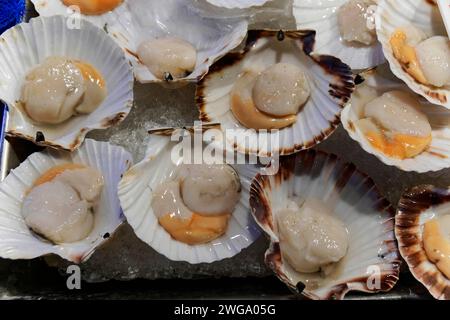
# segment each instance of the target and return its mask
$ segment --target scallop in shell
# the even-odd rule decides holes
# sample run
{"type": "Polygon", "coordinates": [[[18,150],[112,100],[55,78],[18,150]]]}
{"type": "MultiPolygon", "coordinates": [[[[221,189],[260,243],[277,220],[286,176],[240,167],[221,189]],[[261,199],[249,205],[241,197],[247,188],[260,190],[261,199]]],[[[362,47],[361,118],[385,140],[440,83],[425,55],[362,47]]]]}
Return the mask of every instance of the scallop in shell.
{"type": "MultiPolygon", "coordinates": [[[[0,185],[0,197],[2,204],[0,211],[0,235],[2,239],[0,246],[0,257],[11,259],[30,259],[49,254],[55,254],[75,263],[85,262],[92,255],[96,248],[105,242],[125,220],[117,196],[117,187],[122,174],[132,165],[132,156],[122,148],[105,143],[87,139],[84,145],[72,153],[62,151],[50,150],[32,154],[17,168],[12,171],[0,185]],[[33,201],[33,197],[42,197],[42,192],[60,187],[57,192],[63,197],[68,192],[69,200],[72,192],[61,182],[63,178],[53,187],[48,183],[40,182],[51,168],[55,172],[55,168],[68,168],[77,166],[92,168],[93,172],[97,171],[102,175],[103,185],[100,195],[93,211],[93,220],[92,229],[88,229],[87,236],[80,237],[67,229],[64,234],[56,232],[50,234],[53,241],[49,241],[33,232],[29,227],[35,227],[39,231],[50,232],[50,227],[55,221],[46,225],[41,216],[23,216],[23,209],[24,201],[28,201],[27,208],[37,208],[42,198],[37,201],[33,201]],[[43,186],[43,190],[35,190],[37,185],[43,186]],[[60,239],[66,241],[61,244],[60,239]]],[[[68,204],[59,203],[55,197],[56,203],[52,200],[56,208],[62,208],[69,209],[68,204]]],[[[87,193],[93,190],[83,189],[83,198],[91,199],[87,193]]],[[[78,223],[71,226],[77,230],[84,230],[78,223]]],[[[82,181],[78,180],[79,185],[84,185],[82,181]]],[[[71,170],[60,172],[61,175],[71,170]]],[[[46,214],[44,209],[39,213],[46,214]]],[[[78,222],[84,223],[82,219],[78,222]]]]}
{"type": "Polygon", "coordinates": [[[427,288],[435,299],[450,300],[450,254],[448,250],[450,241],[449,237],[450,205],[449,207],[450,195],[450,190],[429,185],[425,185],[415,187],[405,192],[401,198],[399,203],[395,220],[395,232],[401,254],[408,265],[412,275],[427,288]]]}
{"type": "Polygon", "coordinates": [[[382,45],[384,53],[393,73],[402,80],[415,92],[421,95],[434,104],[450,108],[450,57],[450,47],[444,24],[437,4],[431,1],[421,0],[402,1],[398,0],[380,1],[375,18],[378,38],[382,45]],[[447,77],[442,79],[443,75],[447,77]]]}
{"type": "MultiPolygon", "coordinates": [[[[235,200],[234,183],[214,197],[211,197],[229,183],[222,183],[216,184],[215,180],[199,174],[189,183],[185,179],[181,187],[178,179],[179,171],[183,166],[183,155],[179,153],[179,149],[183,147],[183,142],[172,142],[170,136],[175,130],[167,129],[166,135],[152,135],[149,144],[145,159],[133,167],[124,175],[119,187],[119,198],[128,222],[132,227],[139,238],[161,254],[174,261],[186,261],[192,264],[203,263],[208,263],[232,257],[248,246],[259,237],[260,232],[256,225],[251,218],[248,205],[249,191],[251,180],[256,173],[256,169],[252,166],[234,165],[228,169],[238,174],[240,183],[240,192],[235,200]],[[206,215],[195,214],[196,209],[209,212],[213,221],[195,219],[206,215]],[[225,220],[222,218],[224,206],[233,211],[225,220]],[[187,230],[184,221],[192,221],[193,230],[187,230]],[[215,233],[207,232],[200,220],[211,226],[206,229],[215,233]],[[200,193],[195,192],[196,187],[205,191],[200,193]],[[172,223],[171,218],[178,218],[182,218],[172,223]],[[171,197],[168,205],[166,201],[167,196],[171,197]],[[233,203],[231,207],[227,202],[233,203]],[[210,183],[214,184],[211,189],[210,183]],[[191,200],[187,201],[188,196],[191,200]]],[[[199,172],[194,166],[201,166],[206,171],[211,172],[206,164],[194,164],[192,170],[199,172]]]]}
{"type": "Polygon", "coordinates": [[[250,205],[255,219],[270,239],[271,243],[265,255],[265,262],[288,287],[310,299],[342,299],[350,291],[360,291],[369,293],[388,291],[393,288],[399,278],[400,259],[394,235],[394,210],[387,200],[380,195],[373,181],[350,164],[345,163],[335,156],[313,151],[306,151],[281,159],[280,169],[275,176],[257,176],[253,181],[250,194],[250,205]],[[289,246],[295,244],[294,250],[289,246]]]}
{"type": "Polygon", "coordinates": [[[119,46],[101,30],[87,21],[80,21],[80,29],[69,28],[69,19],[58,15],[47,18],[39,17],[18,25],[4,33],[0,39],[0,97],[9,107],[9,117],[6,134],[30,140],[44,146],[73,150],[80,146],[88,132],[94,129],[104,129],[120,123],[130,112],[133,101],[133,76],[131,68],[119,46]],[[41,79],[41,75],[49,70],[58,71],[55,66],[41,71],[42,66],[55,57],[67,59],[75,63],[65,63],[63,70],[75,78],[69,82],[71,86],[76,82],[75,74],[81,79],[84,70],[73,67],[78,62],[82,62],[84,69],[88,68],[101,75],[106,93],[99,99],[101,103],[92,111],[86,104],[78,115],[57,112],[57,117],[40,111],[39,105],[47,105],[46,99],[57,98],[66,104],[70,99],[74,102],[80,99],[74,94],[75,90],[67,91],[73,96],[67,99],[58,95],[45,94],[53,89],[45,87],[50,81],[36,81],[25,96],[26,100],[37,107],[33,113],[26,110],[20,100],[24,99],[23,90],[26,83],[41,79]],[[33,121],[39,118],[45,122],[33,121]],[[67,120],[57,124],[52,123],[67,120]]]}
{"type": "Polygon", "coordinates": [[[251,30],[248,34],[246,46],[241,52],[229,54],[213,65],[209,74],[199,83],[196,93],[197,105],[200,111],[200,119],[205,122],[220,123],[226,141],[220,141],[229,149],[234,149],[242,153],[253,154],[264,157],[278,154],[287,155],[312,147],[327,138],[335,129],[340,122],[340,114],[341,110],[350,97],[354,89],[353,74],[348,66],[335,57],[314,54],[315,31],[287,31],[251,30]]]}
{"type": "Polygon", "coordinates": [[[330,54],[336,56],[349,65],[353,69],[363,69],[376,66],[383,63],[385,60],[380,43],[377,41],[373,19],[377,1],[367,0],[336,0],[326,1],[304,0],[294,0],[293,9],[293,13],[297,24],[297,28],[302,29],[311,29],[317,32],[315,52],[323,54],[330,54]]]}
{"type": "Polygon", "coordinates": [[[108,31],[124,50],[133,66],[136,79],[143,83],[174,83],[195,82],[203,77],[208,71],[211,64],[241,43],[245,36],[248,24],[246,20],[241,18],[232,18],[228,19],[201,17],[191,2],[179,0],[169,0],[164,2],[141,0],[135,0],[131,2],[125,2],[122,7],[124,11],[118,19],[108,21],[108,31]]]}
{"type": "MultiPolygon", "coordinates": [[[[404,171],[412,171],[422,173],[441,170],[450,167],[450,130],[448,126],[450,122],[450,114],[446,108],[432,104],[411,92],[407,86],[392,75],[387,66],[383,65],[373,70],[360,74],[365,81],[358,85],[350,101],[342,113],[342,123],[351,138],[358,142],[365,151],[375,156],[387,165],[394,166],[404,171]],[[412,137],[417,135],[418,139],[406,139],[408,146],[417,146],[417,151],[406,157],[398,157],[398,152],[386,152],[375,143],[366,133],[366,126],[361,126],[361,120],[365,118],[364,111],[368,105],[393,92],[399,92],[407,96],[407,101],[413,100],[411,104],[418,107],[420,118],[408,119],[404,114],[399,118],[393,113],[382,113],[387,118],[383,120],[387,126],[392,126],[393,132],[404,133],[411,133],[412,137]],[[418,132],[427,131],[423,139],[419,139],[418,132]],[[431,132],[431,139],[427,139],[431,132]],[[422,128],[419,122],[423,124],[422,128]]],[[[401,142],[394,139],[391,151],[395,151],[401,142]]]]}

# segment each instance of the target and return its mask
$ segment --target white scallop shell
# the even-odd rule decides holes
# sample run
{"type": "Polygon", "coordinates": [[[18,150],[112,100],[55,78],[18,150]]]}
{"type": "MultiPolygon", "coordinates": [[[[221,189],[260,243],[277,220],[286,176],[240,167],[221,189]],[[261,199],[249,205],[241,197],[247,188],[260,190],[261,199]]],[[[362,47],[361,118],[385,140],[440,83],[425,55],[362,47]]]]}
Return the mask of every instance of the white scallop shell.
{"type": "Polygon", "coordinates": [[[349,99],[354,88],[353,76],[349,67],[338,59],[331,56],[325,56],[312,53],[314,47],[315,35],[313,31],[290,31],[282,32],[263,30],[250,30],[248,34],[246,48],[238,53],[230,53],[215,64],[208,75],[198,84],[196,95],[197,105],[200,111],[200,119],[205,122],[220,123],[225,136],[227,149],[234,149],[242,153],[255,154],[262,157],[271,156],[277,154],[286,155],[310,148],[322,141],[332,134],[340,122],[340,113],[345,104],[349,99]],[[311,88],[311,96],[305,105],[297,115],[297,122],[291,126],[275,132],[266,132],[250,130],[242,126],[232,113],[230,105],[230,94],[234,83],[246,68],[250,68],[253,64],[264,67],[268,67],[279,62],[283,62],[297,65],[305,71],[311,88]],[[276,38],[281,36],[284,40],[280,41],[276,38]]]}
{"type": "Polygon", "coordinates": [[[168,179],[178,165],[182,163],[183,159],[180,155],[175,155],[172,161],[171,154],[178,142],[171,142],[171,137],[152,135],[150,140],[146,158],[141,162],[130,169],[124,176],[119,185],[119,198],[128,222],[133,228],[139,238],[161,254],[174,261],[186,261],[192,264],[203,263],[208,263],[232,257],[248,246],[259,237],[260,231],[251,217],[248,203],[251,180],[256,174],[256,170],[253,166],[232,165],[240,177],[242,189],[242,196],[229,222],[227,232],[219,238],[207,244],[195,245],[190,245],[174,240],[170,235],[159,223],[151,208],[152,193],[153,189],[168,179]]]}
{"type": "Polygon", "coordinates": [[[382,197],[374,183],[369,177],[357,170],[355,166],[344,162],[333,155],[309,150],[281,159],[279,172],[273,176],[257,176],[253,181],[250,194],[250,205],[255,219],[270,239],[271,244],[265,255],[266,263],[284,283],[295,292],[300,293],[310,299],[342,299],[350,291],[360,291],[370,293],[389,291],[396,283],[399,277],[400,259],[394,235],[394,210],[387,200],[382,197]],[[286,208],[288,200],[294,196],[302,199],[313,198],[323,201],[346,226],[349,236],[349,248],[338,269],[338,273],[331,278],[316,287],[308,287],[306,275],[297,272],[282,258],[277,227],[277,212],[286,208]],[[378,286],[374,284],[374,274],[377,278],[378,286]]]}
{"type": "Polygon", "coordinates": [[[70,8],[63,4],[62,0],[30,0],[34,5],[35,9],[39,14],[40,16],[47,17],[56,15],[60,15],[68,17],[72,17],[81,18],[87,20],[97,26],[97,27],[104,28],[108,21],[112,21],[118,18],[123,8],[123,3],[112,11],[109,12],[102,15],[86,15],[75,12],[70,8]]]}
{"type": "Polygon", "coordinates": [[[205,0],[209,3],[218,7],[223,7],[228,9],[232,9],[236,8],[241,9],[249,8],[255,6],[262,6],[262,5],[271,0],[205,0]]]}
{"type": "Polygon", "coordinates": [[[102,245],[125,219],[122,212],[117,195],[117,187],[122,174],[132,165],[132,156],[122,148],[103,142],[97,142],[88,138],[81,148],[72,153],[49,149],[45,151],[33,154],[29,157],[17,168],[13,170],[0,185],[0,200],[2,204],[0,210],[0,257],[11,259],[30,259],[49,254],[55,254],[75,263],[85,262],[93,253],[98,246],[102,245]],[[21,210],[23,199],[37,178],[53,167],[66,163],[72,163],[83,164],[97,169],[103,174],[105,183],[95,215],[95,226],[90,235],[85,239],[74,243],[56,244],[43,240],[32,232],[27,226],[22,216],[21,210]]]}
{"type": "Polygon", "coordinates": [[[427,288],[434,298],[444,300],[450,300],[450,281],[427,256],[422,243],[422,238],[423,226],[430,220],[449,214],[450,189],[444,189],[429,185],[424,185],[415,187],[405,192],[400,199],[395,220],[395,232],[399,247],[400,253],[408,265],[409,269],[415,278],[419,281],[427,288]]]}
{"type": "Polygon", "coordinates": [[[438,88],[427,86],[419,83],[410,75],[404,70],[402,66],[394,56],[393,51],[390,45],[390,38],[397,29],[411,24],[425,32],[428,37],[436,35],[443,35],[447,36],[444,23],[443,22],[437,5],[427,0],[410,0],[406,1],[402,0],[382,0],[379,4],[375,18],[378,38],[382,45],[384,53],[393,73],[402,80],[415,92],[421,95],[434,104],[443,106],[450,109],[450,90],[448,87],[438,88]]]}
{"type": "Polygon", "coordinates": [[[360,118],[361,96],[358,95],[360,86],[368,86],[377,90],[380,96],[387,91],[396,90],[400,90],[410,92],[407,86],[392,75],[388,69],[387,64],[376,69],[361,74],[365,81],[357,87],[350,101],[347,105],[342,113],[341,120],[344,127],[352,139],[358,142],[365,151],[375,156],[381,161],[387,165],[394,166],[404,171],[411,171],[421,173],[441,170],[445,168],[450,168],[450,111],[443,107],[432,104],[419,96],[417,97],[422,106],[421,111],[426,114],[430,122],[432,129],[432,141],[430,147],[422,153],[414,158],[403,159],[392,158],[387,156],[383,153],[372,146],[361,131],[354,124],[360,118]]]}
{"type": "Polygon", "coordinates": [[[171,83],[182,82],[195,82],[200,79],[208,72],[209,68],[214,62],[241,43],[247,32],[248,22],[240,18],[233,18],[227,19],[202,17],[190,2],[179,0],[151,1],[143,0],[135,0],[131,3],[125,2],[120,9],[120,16],[108,22],[108,31],[125,51],[133,66],[135,75],[138,81],[144,83],[160,83],[165,82],[155,77],[139,59],[136,53],[139,45],[144,41],[169,36],[183,39],[192,44],[197,50],[197,63],[193,72],[185,78],[172,80],[171,83]]]}
{"type": "Polygon", "coordinates": [[[70,29],[67,18],[60,16],[54,16],[47,18],[34,18],[28,23],[20,24],[2,34],[0,38],[0,97],[9,107],[9,117],[7,129],[7,134],[34,141],[38,130],[44,134],[46,140],[38,144],[69,150],[73,150],[80,146],[88,132],[94,129],[104,129],[121,122],[130,112],[133,102],[133,76],[131,68],[121,49],[105,32],[86,21],[80,21],[80,29],[70,29]],[[99,107],[92,114],[76,116],[61,124],[52,126],[32,124],[29,118],[16,106],[26,74],[50,56],[68,56],[91,64],[99,70],[105,79],[108,95],[99,107]]]}
{"type": "Polygon", "coordinates": [[[309,0],[294,0],[293,7],[293,14],[295,18],[298,29],[308,29],[315,30],[317,33],[315,52],[323,54],[330,54],[339,58],[353,69],[363,69],[376,66],[383,63],[385,59],[382,51],[381,44],[377,43],[371,46],[360,46],[350,45],[346,43],[342,39],[339,29],[337,12],[339,7],[346,3],[349,0],[329,0],[325,1],[309,0]]]}

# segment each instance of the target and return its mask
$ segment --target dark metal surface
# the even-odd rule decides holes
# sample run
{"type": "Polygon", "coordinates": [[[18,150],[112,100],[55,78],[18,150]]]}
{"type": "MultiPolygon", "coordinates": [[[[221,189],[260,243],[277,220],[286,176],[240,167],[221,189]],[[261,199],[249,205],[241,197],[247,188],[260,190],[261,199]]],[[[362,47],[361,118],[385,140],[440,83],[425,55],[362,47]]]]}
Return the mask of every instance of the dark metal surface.
{"type": "MultiPolygon", "coordinates": [[[[300,298],[291,293],[279,280],[274,277],[235,279],[162,280],[135,280],[126,282],[114,281],[94,284],[82,283],[81,290],[68,290],[66,286],[66,279],[67,275],[61,274],[55,268],[51,268],[41,259],[27,261],[18,261],[0,260],[0,299],[271,299],[296,299],[300,298]]],[[[349,294],[346,299],[368,300],[373,299],[387,300],[410,299],[431,299],[425,288],[417,284],[410,274],[404,273],[401,281],[392,292],[374,295],[358,294],[349,294]]]]}

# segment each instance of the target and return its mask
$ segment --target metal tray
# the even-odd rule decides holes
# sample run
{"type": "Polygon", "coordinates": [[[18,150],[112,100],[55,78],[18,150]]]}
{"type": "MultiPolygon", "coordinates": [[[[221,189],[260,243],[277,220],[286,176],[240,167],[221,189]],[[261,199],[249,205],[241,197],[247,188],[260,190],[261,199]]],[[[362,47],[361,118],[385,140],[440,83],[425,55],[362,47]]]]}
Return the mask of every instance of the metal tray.
{"type": "MultiPolygon", "coordinates": [[[[57,258],[42,258],[29,261],[13,261],[0,259],[0,299],[30,299],[47,298],[52,299],[81,298],[157,299],[164,298],[185,299],[189,298],[244,299],[291,299],[296,298],[286,287],[273,276],[263,263],[263,254],[269,243],[262,237],[249,248],[233,258],[211,264],[190,265],[182,262],[172,262],[153,251],[136,237],[129,226],[125,224],[108,244],[96,252],[89,261],[81,266],[84,282],[81,290],[69,291],[66,286],[66,262],[57,258]]],[[[133,154],[136,162],[143,158],[145,142],[148,138],[147,130],[155,127],[191,125],[199,116],[194,101],[195,85],[189,85],[177,90],[168,90],[156,85],[135,84],[135,105],[129,117],[119,126],[107,130],[91,132],[88,137],[100,140],[107,140],[124,147],[133,154]]],[[[450,170],[424,175],[403,172],[384,165],[372,156],[366,153],[340,127],[328,140],[320,145],[318,149],[334,153],[348,161],[355,163],[357,167],[371,176],[391,203],[397,203],[401,194],[406,188],[425,183],[446,186],[450,185],[450,170]]],[[[398,285],[389,293],[372,295],[354,293],[348,294],[347,299],[427,299],[431,297],[423,286],[413,279],[407,270],[403,270],[398,285]]],[[[1,179],[28,156],[40,149],[31,143],[16,139],[6,139],[1,158],[1,179]]],[[[252,19],[252,27],[285,28],[292,27],[292,17],[284,13],[289,11],[288,0],[277,0],[275,7],[267,11],[256,12],[252,19]]],[[[36,16],[35,12],[29,6],[28,17],[36,16]]]]}

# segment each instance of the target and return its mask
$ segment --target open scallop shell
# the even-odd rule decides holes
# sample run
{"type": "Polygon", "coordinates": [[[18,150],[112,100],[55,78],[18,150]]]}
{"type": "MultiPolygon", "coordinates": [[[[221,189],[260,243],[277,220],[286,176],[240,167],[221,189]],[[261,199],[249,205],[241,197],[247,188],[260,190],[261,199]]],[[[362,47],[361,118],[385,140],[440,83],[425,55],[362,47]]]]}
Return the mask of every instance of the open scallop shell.
{"type": "Polygon", "coordinates": [[[322,141],[332,134],[340,122],[340,114],[343,107],[350,98],[354,88],[353,76],[349,67],[338,59],[331,56],[314,54],[315,32],[307,30],[303,31],[287,31],[251,30],[248,34],[246,46],[241,52],[229,54],[213,65],[209,74],[199,83],[196,93],[197,105],[200,111],[200,119],[205,122],[220,123],[226,138],[225,144],[228,149],[234,149],[242,153],[251,154],[256,154],[261,157],[272,156],[276,154],[286,155],[310,148],[322,141]],[[269,132],[265,133],[247,129],[241,125],[232,113],[230,105],[230,93],[234,83],[243,71],[254,63],[268,67],[279,62],[291,63],[299,66],[306,72],[311,89],[311,96],[298,114],[296,123],[275,133],[269,132]],[[236,135],[229,134],[233,129],[236,135]]]}
{"type": "Polygon", "coordinates": [[[55,16],[47,18],[34,18],[28,23],[22,23],[4,33],[0,38],[0,99],[8,105],[10,113],[6,134],[31,140],[41,145],[54,147],[72,151],[80,146],[88,132],[94,129],[104,129],[120,123],[130,112],[133,102],[133,76],[131,68],[122,51],[112,39],[106,35],[104,31],[85,21],[80,21],[80,29],[70,29],[67,18],[60,16],[55,16]],[[100,71],[105,79],[108,93],[106,98],[92,114],[76,116],[61,124],[51,126],[33,124],[17,104],[26,74],[48,57],[58,55],[81,60],[93,65],[100,71]],[[37,137],[38,132],[42,132],[44,136],[37,137]]]}
{"type": "Polygon", "coordinates": [[[337,10],[349,0],[330,0],[326,1],[308,0],[294,0],[293,7],[293,14],[295,18],[298,29],[309,29],[316,30],[317,36],[315,51],[322,54],[330,54],[336,56],[349,65],[353,69],[363,69],[373,67],[383,63],[385,61],[380,42],[371,46],[355,45],[348,44],[343,41],[339,30],[337,10]]]}
{"type": "Polygon", "coordinates": [[[55,254],[75,263],[85,262],[93,253],[98,246],[102,245],[125,219],[122,212],[117,195],[117,187],[122,174],[132,165],[132,156],[122,148],[103,142],[97,142],[88,138],[83,146],[73,153],[48,149],[47,151],[32,154],[17,168],[13,170],[0,185],[0,200],[2,204],[0,210],[0,257],[11,259],[30,259],[49,254],[55,254]],[[105,183],[95,215],[95,226],[90,235],[83,240],[74,243],[60,244],[53,244],[34,234],[27,226],[21,214],[22,203],[25,195],[37,178],[52,167],[66,163],[72,163],[83,164],[97,169],[103,174],[105,183]]]}
{"type": "Polygon", "coordinates": [[[348,291],[359,291],[371,293],[390,290],[397,282],[399,275],[400,259],[394,235],[394,210],[387,200],[382,197],[371,179],[350,164],[346,164],[335,156],[313,151],[307,151],[281,159],[279,172],[274,176],[257,176],[253,181],[250,194],[250,203],[253,215],[258,223],[270,238],[271,244],[265,255],[265,262],[288,287],[310,299],[343,299],[348,291]],[[276,216],[280,209],[286,208],[287,200],[294,195],[304,199],[311,197],[324,201],[327,206],[333,209],[335,214],[347,227],[349,234],[349,249],[342,261],[337,275],[316,288],[309,288],[305,281],[305,275],[297,272],[282,259],[277,231],[276,216]],[[373,285],[371,277],[373,270],[376,270],[378,285],[373,285]]]}
{"type": "Polygon", "coordinates": [[[401,254],[415,278],[423,284],[436,299],[450,300],[450,280],[438,269],[434,263],[429,260],[422,244],[422,233],[424,224],[434,218],[450,213],[450,189],[439,188],[429,185],[415,187],[409,190],[402,196],[397,209],[395,232],[401,254]]]}
{"type": "Polygon", "coordinates": [[[389,0],[389,1],[380,1],[375,18],[378,38],[382,45],[384,53],[393,73],[402,80],[415,92],[421,95],[434,104],[443,106],[450,109],[450,91],[447,87],[439,88],[427,86],[419,83],[410,75],[404,70],[402,66],[394,56],[393,51],[390,45],[390,38],[397,28],[412,24],[426,33],[428,37],[436,35],[443,35],[447,36],[443,21],[436,3],[425,0],[389,0]]]}
{"type": "Polygon", "coordinates": [[[172,142],[170,135],[173,130],[167,129],[165,133],[168,136],[152,135],[149,144],[146,157],[143,161],[131,168],[124,176],[119,185],[119,198],[128,222],[133,228],[139,238],[161,254],[174,261],[186,261],[192,264],[203,263],[208,263],[232,257],[248,246],[259,237],[260,231],[251,216],[248,203],[251,180],[257,172],[254,166],[232,165],[240,177],[242,190],[241,199],[232,215],[228,225],[227,232],[219,238],[207,244],[195,245],[190,245],[174,240],[159,223],[151,208],[152,190],[165,181],[172,175],[177,165],[183,163],[183,156],[172,154],[174,148],[178,146],[178,142],[172,142]]]}
{"type": "Polygon", "coordinates": [[[119,17],[123,9],[123,3],[112,11],[101,15],[86,15],[75,12],[70,8],[63,4],[62,0],[30,0],[34,5],[36,11],[38,12],[40,16],[46,17],[58,15],[75,18],[81,18],[88,21],[92,23],[98,27],[103,28],[108,24],[108,21],[113,21],[119,17]]]}
{"type": "Polygon", "coordinates": [[[432,128],[432,141],[430,147],[421,154],[413,158],[403,159],[392,158],[387,156],[383,153],[372,146],[361,131],[353,124],[361,118],[360,113],[364,97],[359,94],[359,88],[366,86],[376,89],[379,95],[392,90],[400,90],[410,92],[407,86],[392,75],[388,69],[387,65],[385,65],[361,74],[365,81],[356,88],[351,100],[347,105],[342,113],[341,119],[344,127],[352,139],[358,142],[365,151],[375,156],[387,165],[394,166],[404,171],[411,171],[422,173],[441,170],[445,168],[450,168],[450,111],[443,107],[432,104],[418,96],[418,101],[420,101],[422,106],[421,111],[427,115],[432,128]]]}
{"type": "Polygon", "coordinates": [[[262,5],[271,0],[205,0],[209,3],[218,7],[223,7],[229,9],[236,9],[234,8],[242,9],[249,8],[255,6],[262,6],[262,5]]]}
{"type": "Polygon", "coordinates": [[[194,71],[185,78],[170,80],[171,83],[195,82],[203,77],[208,71],[211,64],[240,44],[246,35],[248,24],[246,20],[238,18],[223,19],[202,17],[189,1],[177,0],[156,1],[140,0],[135,0],[131,2],[125,2],[121,9],[123,11],[118,19],[108,21],[108,31],[125,51],[133,66],[135,75],[138,81],[144,83],[163,83],[167,81],[156,78],[139,59],[136,53],[139,45],[144,41],[168,36],[180,38],[192,44],[197,50],[197,63],[194,71]]]}

